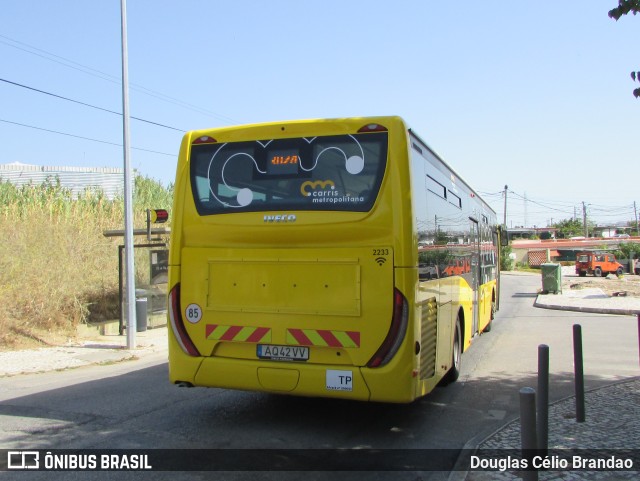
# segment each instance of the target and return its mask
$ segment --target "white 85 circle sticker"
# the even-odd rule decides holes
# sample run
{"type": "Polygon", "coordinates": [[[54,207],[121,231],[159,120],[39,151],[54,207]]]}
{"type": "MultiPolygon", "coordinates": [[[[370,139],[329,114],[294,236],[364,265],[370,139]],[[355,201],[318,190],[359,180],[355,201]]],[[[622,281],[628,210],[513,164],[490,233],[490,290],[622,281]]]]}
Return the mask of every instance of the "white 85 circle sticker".
{"type": "Polygon", "coordinates": [[[200,321],[202,317],[202,311],[199,305],[195,304],[191,304],[186,307],[185,314],[186,320],[191,323],[196,323],[200,321]]]}

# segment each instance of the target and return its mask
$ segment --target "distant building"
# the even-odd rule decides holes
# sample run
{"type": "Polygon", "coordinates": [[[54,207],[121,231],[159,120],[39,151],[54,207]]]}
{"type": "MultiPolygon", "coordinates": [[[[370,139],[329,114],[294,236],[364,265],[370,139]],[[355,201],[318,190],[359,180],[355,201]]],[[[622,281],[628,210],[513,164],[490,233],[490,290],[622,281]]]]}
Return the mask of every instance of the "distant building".
{"type": "Polygon", "coordinates": [[[508,238],[510,241],[516,239],[528,239],[544,237],[546,235],[550,238],[555,238],[556,236],[557,228],[550,227],[540,228],[532,227],[534,228],[515,227],[517,228],[508,228],[507,231],[508,238]]]}
{"type": "Polygon", "coordinates": [[[627,225],[627,223],[623,222],[616,225],[598,226],[594,227],[594,235],[598,237],[608,238],[627,237],[629,236],[629,232],[633,229],[627,225]]]}
{"type": "Polygon", "coordinates": [[[0,164],[0,180],[19,186],[31,184],[40,185],[48,180],[55,184],[59,180],[61,187],[69,189],[74,197],[85,192],[86,189],[101,190],[107,198],[111,199],[123,193],[124,183],[124,170],[119,168],[66,167],[37,166],[16,162],[9,164],[0,164]]]}

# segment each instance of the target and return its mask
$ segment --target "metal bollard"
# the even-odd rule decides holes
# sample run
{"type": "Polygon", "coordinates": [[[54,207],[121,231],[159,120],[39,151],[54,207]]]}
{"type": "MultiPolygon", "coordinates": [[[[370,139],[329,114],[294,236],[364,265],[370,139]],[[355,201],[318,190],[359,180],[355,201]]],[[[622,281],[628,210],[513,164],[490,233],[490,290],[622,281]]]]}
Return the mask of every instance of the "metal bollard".
{"type": "Polygon", "coordinates": [[[583,356],[581,326],[578,324],[574,324],[573,327],[574,363],[575,383],[576,413],[576,421],[580,423],[585,421],[585,404],[584,381],[583,356]]]}
{"type": "Polygon", "coordinates": [[[549,393],[549,346],[542,344],[538,346],[538,377],[537,406],[537,447],[540,451],[540,455],[546,455],[548,448],[548,426],[549,422],[548,417],[549,393]]]}
{"type": "Polygon", "coordinates": [[[521,476],[524,481],[538,481],[538,471],[531,467],[533,458],[536,454],[537,445],[536,424],[536,394],[534,389],[529,387],[520,389],[520,409],[521,431],[521,439],[522,459],[528,461],[528,468],[522,471],[521,476]]]}

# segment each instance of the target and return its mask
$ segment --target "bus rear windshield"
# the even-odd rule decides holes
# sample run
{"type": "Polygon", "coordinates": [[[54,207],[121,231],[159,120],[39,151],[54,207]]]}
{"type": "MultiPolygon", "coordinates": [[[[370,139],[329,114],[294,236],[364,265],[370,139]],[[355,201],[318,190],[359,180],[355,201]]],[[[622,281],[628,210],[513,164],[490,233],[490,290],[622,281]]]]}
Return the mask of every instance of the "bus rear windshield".
{"type": "Polygon", "coordinates": [[[346,135],[322,136],[307,138],[296,138],[193,145],[191,151],[191,181],[196,208],[200,215],[240,212],[296,210],[349,211],[365,212],[371,209],[379,190],[387,158],[387,132],[346,135]]]}

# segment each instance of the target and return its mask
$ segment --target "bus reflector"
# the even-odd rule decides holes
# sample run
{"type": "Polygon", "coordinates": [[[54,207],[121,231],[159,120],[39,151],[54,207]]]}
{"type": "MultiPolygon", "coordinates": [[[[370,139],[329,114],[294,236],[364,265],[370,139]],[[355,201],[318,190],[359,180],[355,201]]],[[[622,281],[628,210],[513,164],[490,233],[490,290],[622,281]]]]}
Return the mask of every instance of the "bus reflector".
{"type": "Polygon", "coordinates": [[[169,294],[169,316],[172,330],[175,337],[182,350],[188,355],[196,357],[201,355],[187,334],[182,318],[180,306],[180,285],[178,282],[172,289],[169,294]]]}
{"type": "Polygon", "coordinates": [[[322,330],[316,329],[287,329],[286,338],[286,342],[291,345],[312,346],[316,346],[342,348],[356,348],[360,347],[360,332],[354,331],[322,330]]]}
{"type": "Polygon", "coordinates": [[[368,363],[367,366],[371,368],[381,367],[387,364],[397,352],[401,344],[404,339],[408,322],[408,302],[402,293],[396,288],[394,292],[393,314],[388,334],[378,350],[368,363]]]}
{"type": "Polygon", "coordinates": [[[367,124],[359,129],[357,133],[376,132],[385,132],[389,130],[385,127],[381,125],[377,124],[367,124]]]}

